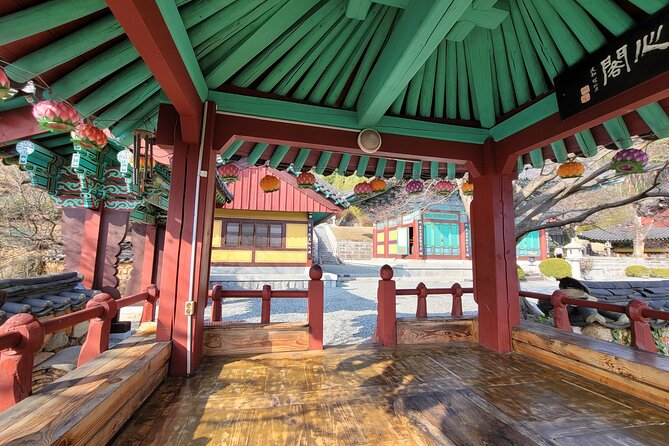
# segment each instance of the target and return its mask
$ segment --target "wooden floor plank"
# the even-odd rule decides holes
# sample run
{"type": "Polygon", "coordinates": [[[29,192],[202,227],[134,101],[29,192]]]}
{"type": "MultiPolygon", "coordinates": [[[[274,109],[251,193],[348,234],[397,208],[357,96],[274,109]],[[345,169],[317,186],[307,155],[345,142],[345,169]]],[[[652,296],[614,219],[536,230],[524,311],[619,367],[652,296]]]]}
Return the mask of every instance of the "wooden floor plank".
{"type": "Polygon", "coordinates": [[[498,355],[477,345],[434,344],[427,348],[423,346],[388,348],[332,348],[320,352],[278,353],[240,357],[210,357],[203,360],[197,375],[185,381],[184,386],[169,388],[169,380],[135,415],[151,420],[143,424],[131,422],[119,435],[115,444],[132,445],[226,444],[243,445],[301,445],[320,444],[329,445],[538,444],[656,444],[658,439],[669,439],[669,412],[594,382],[588,381],[520,354],[498,355]],[[161,414],[148,417],[147,412],[157,411],[161,414]]]}

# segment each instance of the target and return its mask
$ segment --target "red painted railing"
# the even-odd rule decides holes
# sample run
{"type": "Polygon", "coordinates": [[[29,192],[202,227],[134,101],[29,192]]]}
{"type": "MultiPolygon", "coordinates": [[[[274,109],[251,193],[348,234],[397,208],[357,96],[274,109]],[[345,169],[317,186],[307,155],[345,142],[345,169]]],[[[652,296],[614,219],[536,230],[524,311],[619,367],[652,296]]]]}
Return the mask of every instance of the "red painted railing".
{"type": "Polygon", "coordinates": [[[261,315],[261,323],[266,324],[270,323],[271,303],[271,298],[307,298],[307,319],[309,327],[309,350],[323,350],[323,344],[324,285],[322,279],[323,272],[319,265],[314,265],[310,268],[309,275],[310,279],[307,290],[272,290],[269,285],[264,285],[262,290],[225,290],[218,284],[213,287],[209,294],[212,300],[212,309],[211,318],[212,322],[221,322],[222,316],[222,300],[232,298],[262,298],[261,315]]]}
{"type": "Polygon", "coordinates": [[[27,313],[18,314],[8,319],[0,328],[0,412],[31,395],[33,362],[36,351],[42,346],[45,336],[90,320],[88,332],[76,364],[79,366],[89,361],[108,349],[112,321],[120,308],[139,303],[144,302],[141,323],[154,320],[156,304],[159,294],[158,288],[152,285],[145,292],[129,296],[116,300],[106,292],[95,296],[87,303],[85,309],[40,322],[34,315],[27,313]]]}
{"type": "Polygon", "coordinates": [[[462,295],[466,293],[473,293],[473,288],[463,288],[460,284],[456,283],[449,288],[429,288],[422,282],[414,289],[397,289],[395,283],[392,279],[394,274],[392,267],[385,265],[380,270],[381,279],[379,282],[377,294],[378,305],[377,322],[377,331],[375,338],[383,345],[395,345],[397,341],[396,328],[396,296],[417,296],[417,303],[416,318],[427,318],[427,295],[445,295],[450,294],[453,298],[451,317],[457,318],[463,316],[462,305],[462,295]]]}
{"type": "Polygon", "coordinates": [[[552,295],[523,291],[518,294],[523,297],[549,301],[554,307],[554,326],[559,329],[571,332],[572,328],[569,319],[568,306],[582,307],[618,313],[626,314],[630,320],[631,338],[632,346],[638,349],[656,353],[657,349],[652,334],[648,319],[669,320],[669,312],[660,311],[651,309],[645,301],[633,299],[626,306],[615,304],[583,300],[572,298],[560,290],[556,290],[552,295]]]}

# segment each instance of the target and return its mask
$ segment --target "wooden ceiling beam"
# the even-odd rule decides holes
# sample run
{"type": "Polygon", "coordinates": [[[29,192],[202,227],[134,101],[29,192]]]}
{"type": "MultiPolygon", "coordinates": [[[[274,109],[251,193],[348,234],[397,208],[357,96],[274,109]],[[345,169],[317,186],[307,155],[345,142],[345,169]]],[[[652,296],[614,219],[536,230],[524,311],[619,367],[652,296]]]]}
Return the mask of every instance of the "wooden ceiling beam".
{"type": "Polygon", "coordinates": [[[380,55],[366,82],[358,101],[358,124],[363,127],[375,126],[434,51],[471,4],[471,0],[412,0],[404,11],[380,55]]]}
{"type": "MultiPolygon", "coordinates": [[[[215,144],[216,149],[226,148],[236,140],[242,140],[250,142],[303,147],[336,153],[358,155],[362,153],[357,144],[358,132],[350,130],[316,126],[293,122],[278,121],[246,116],[241,116],[219,113],[217,117],[215,144]]],[[[437,161],[461,164],[469,162],[479,165],[482,161],[482,145],[382,133],[382,146],[373,156],[419,161],[437,161]]]]}
{"type": "Polygon", "coordinates": [[[630,88],[626,91],[599,103],[583,112],[564,120],[560,118],[559,113],[554,113],[538,122],[499,141],[493,143],[497,167],[501,172],[510,173],[515,166],[518,157],[538,147],[542,147],[580,132],[586,130],[662,99],[669,97],[669,72],[665,72],[630,88]]]}
{"type": "Polygon", "coordinates": [[[116,18],[123,27],[127,35],[179,114],[181,130],[184,141],[190,143],[199,143],[203,109],[202,101],[196,86],[180,53],[167,24],[157,3],[151,1],[135,0],[105,0],[116,18]]]}
{"type": "Polygon", "coordinates": [[[32,137],[32,136],[45,132],[39,126],[32,114],[32,107],[22,107],[16,109],[10,110],[0,113],[0,145],[9,142],[32,137]]]}

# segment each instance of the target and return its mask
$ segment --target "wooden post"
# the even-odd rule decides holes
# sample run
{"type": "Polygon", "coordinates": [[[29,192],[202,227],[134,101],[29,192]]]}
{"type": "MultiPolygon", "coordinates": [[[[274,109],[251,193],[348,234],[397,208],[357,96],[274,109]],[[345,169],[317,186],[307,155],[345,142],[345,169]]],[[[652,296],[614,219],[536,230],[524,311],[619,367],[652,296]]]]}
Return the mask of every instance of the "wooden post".
{"type": "Polygon", "coordinates": [[[323,271],[317,263],[311,267],[309,271],[310,280],[308,286],[307,316],[309,327],[309,350],[323,350],[323,324],[324,302],[324,284],[322,280],[323,271]]]}
{"type": "MultiPolygon", "coordinates": [[[[187,376],[194,373],[201,359],[204,328],[204,312],[207,305],[209,289],[209,272],[212,230],[215,200],[215,151],[212,144],[215,129],[216,111],[215,104],[208,102],[205,106],[202,141],[198,144],[189,144],[185,142],[178,128],[174,137],[174,150],[168,214],[161,275],[161,303],[159,310],[157,340],[172,340],[172,351],[170,370],[171,376],[187,376]],[[194,314],[186,314],[186,307],[192,307],[194,301],[194,314]]],[[[170,107],[160,106],[159,127],[161,118],[175,112],[170,107]]]]}
{"type": "MultiPolygon", "coordinates": [[[[479,331],[479,340],[482,345],[498,352],[512,352],[511,335],[511,328],[520,323],[519,289],[516,267],[516,250],[512,176],[489,172],[474,178],[474,197],[471,207],[472,257],[473,262],[474,292],[478,302],[479,331]]],[[[494,158],[491,149],[491,140],[487,140],[486,145],[487,162],[494,158]]]]}
{"type": "Polygon", "coordinates": [[[570,332],[572,332],[572,329],[568,314],[567,305],[562,301],[563,297],[567,297],[565,293],[559,290],[555,290],[552,294],[550,299],[551,303],[554,307],[554,326],[559,329],[570,332]]]}
{"type": "Polygon", "coordinates": [[[212,302],[212,307],[211,318],[212,322],[221,322],[222,318],[222,287],[220,284],[216,284],[212,289],[212,296],[211,294],[212,302]]]}
{"type": "Polygon", "coordinates": [[[453,298],[452,305],[451,313],[451,317],[455,318],[456,317],[463,317],[462,303],[462,299],[463,291],[461,285],[458,283],[454,283],[451,288],[451,293],[453,298]]]}
{"type": "Polygon", "coordinates": [[[140,323],[150,322],[155,320],[156,312],[156,302],[160,295],[159,289],[154,285],[150,285],[152,286],[147,287],[148,298],[144,303],[140,323]]]}
{"type": "Polygon", "coordinates": [[[397,341],[396,332],[396,285],[394,280],[392,280],[394,272],[389,265],[383,265],[380,271],[381,280],[378,281],[377,302],[377,322],[378,338],[382,346],[396,345],[397,341]]]}
{"type": "Polygon", "coordinates": [[[261,324],[270,324],[271,298],[271,285],[264,285],[262,289],[262,295],[261,318],[261,324]]]}
{"type": "Polygon", "coordinates": [[[650,326],[646,318],[643,317],[642,310],[645,309],[650,308],[646,302],[640,300],[634,299],[627,304],[625,311],[630,321],[631,337],[632,346],[638,349],[655,353],[657,353],[657,348],[653,338],[650,326]]]}
{"type": "Polygon", "coordinates": [[[35,316],[23,312],[10,318],[0,327],[0,334],[15,332],[20,335],[22,341],[13,349],[8,349],[0,352],[0,412],[10,407],[29,396],[32,391],[32,372],[35,353],[40,347],[44,340],[44,330],[35,316]]]}
{"type": "Polygon", "coordinates": [[[426,286],[422,281],[417,286],[418,295],[417,296],[417,301],[416,318],[427,318],[427,306],[426,299],[428,294],[428,290],[426,286]]]}
{"type": "Polygon", "coordinates": [[[133,223],[131,236],[133,252],[133,267],[131,275],[125,288],[125,294],[130,295],[135,294],[147,289],[151,284],[155,283],[155,264],[157,247],[156,243],[157,227],[154,225],[150,225],[139,223],[133,223]]]}
{"type": "Polygon", "coordinates": [[[77,366],[83,365],[108,349],[112,321],[118,310],[116,302],[112,296],[106,293],[102,293],[95,296],[86,304],[86,308],[101,306],[104,310],[103,314],[99,317],[90,320],[88,332],[86,339],[81,349],[77,364],[77,366]]]}

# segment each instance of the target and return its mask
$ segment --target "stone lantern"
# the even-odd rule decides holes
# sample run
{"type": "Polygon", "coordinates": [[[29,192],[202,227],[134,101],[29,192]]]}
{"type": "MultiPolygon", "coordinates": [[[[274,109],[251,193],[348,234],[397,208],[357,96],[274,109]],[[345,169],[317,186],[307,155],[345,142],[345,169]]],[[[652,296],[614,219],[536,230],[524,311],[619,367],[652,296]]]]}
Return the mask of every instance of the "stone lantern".
{"type": "Polygon", "coordinates": [[[572,273],[572,277],[578,279],[582,279],[580,264],[580,260],[583,256],[584,248],[575,237],[571,242],[563,247],[564,252],[565,256],[565,260],[571,265],[572,273]]]}

